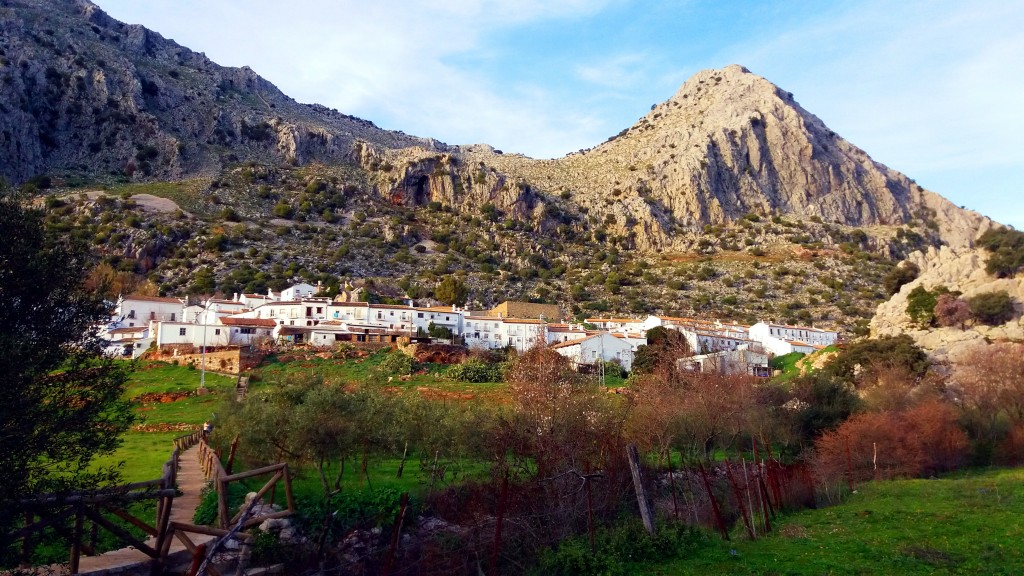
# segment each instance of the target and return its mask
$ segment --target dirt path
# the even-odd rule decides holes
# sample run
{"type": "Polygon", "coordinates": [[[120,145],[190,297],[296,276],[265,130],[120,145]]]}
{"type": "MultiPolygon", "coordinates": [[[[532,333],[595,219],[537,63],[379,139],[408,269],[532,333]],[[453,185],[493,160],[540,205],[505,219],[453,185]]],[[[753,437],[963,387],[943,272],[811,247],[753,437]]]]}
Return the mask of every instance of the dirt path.
{"type": "MultiPolygon", "coordinates": [[[[198,459],[199,449],[197,445],[180,454],[177,478],[178,486],[182,494],[174,498],[171,513],[171,520],[191,524],[196,509],[200,502],[200,493],[206,482],[198,459]]],[[[152,559],[131,546],[92,557],[83,556],[80,561],[79,574],[90,574],[95,576],[137,572],[139,568],[148,567],[152,559]]],[[[176,560],[181,561],[188,553],[178,539],[174,538],[170,548],[168,565],[174,565],[176,560]]],[[[212,537],[195,534],[188,535],[197,544],[212,540],[212,537]]],[[[150,538],[146,543],[151,546],[155,546],[155,538],[150,538]]]]}

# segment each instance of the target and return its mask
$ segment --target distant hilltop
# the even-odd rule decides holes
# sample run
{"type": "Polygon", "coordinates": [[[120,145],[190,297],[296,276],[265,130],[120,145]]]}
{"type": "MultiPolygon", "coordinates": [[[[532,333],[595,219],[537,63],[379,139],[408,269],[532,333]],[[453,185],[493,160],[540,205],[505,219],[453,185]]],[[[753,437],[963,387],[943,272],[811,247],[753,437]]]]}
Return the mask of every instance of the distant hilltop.
{"type": "Polygon", "coordinates": [[[0,26],[5,42],[0,59],[0,175],[17,184],[40,176],[117,177],[140,181],[213,176],[238,163],[295,166],[315,162],[342,166],[384,200],[415,207],[438,203],[464,210],[490,205],[503,214],[553,227],[566,220],[594,219],[610,234],[643,251],[678,248],[705,225],[736,222],[748,215],[787,215],[858,227],[896,226],[916,220],[931,222],[941,241],[954,246],[968,245],[989,220],[956,206],[870,158],[800,106],[792,95],[737,64],[695,74],[675,94],[633,125],[600,145],[552,161],[502,153],[486,145],[455,146],[376,127],[373,123],[314,104],[299,104],[248,68],[226,68],[143,27],[119,23],[88,1],[6,0],[0,26]]]}

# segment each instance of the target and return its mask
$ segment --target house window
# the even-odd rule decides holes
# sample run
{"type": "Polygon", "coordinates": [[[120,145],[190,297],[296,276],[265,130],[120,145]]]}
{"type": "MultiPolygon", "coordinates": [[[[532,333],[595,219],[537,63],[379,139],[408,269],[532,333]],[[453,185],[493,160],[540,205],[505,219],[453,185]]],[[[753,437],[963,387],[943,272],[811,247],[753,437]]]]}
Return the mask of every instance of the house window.
{"type": "Polygon", "coordinates": [[[215,335],[219,335],[221,334],[221,330],[219,329],[215,329],[215,335]]]}
{"type": "Polygon", "coordinates": [[[419,318],[423,318],[424,316],[425,315],[421,312],[417,314],[418,319],[419,318]]]}
{"type": "Polygon", "coordinates": [[[135,310],[130,310],[130,311],[127,317],[130,319],[134,319],[136,317],[136,313],[135,310]]]}
{"type": "Polygon", "coordinates": [[[240,331],[241,334],[254,334],[255,332],[254,328],[241,328],[240,331]]]}
{"type": "Polygon", "coordinates": [[[312,307],[306,307],[306,316],[311,316],[312,314],[312,307]]]}
{"type": "Polygon", "coordinates": [[[186,328],[182,327],[183,328],[179,328],[179,336],[185,336],[186,334],[186,328]]]}
{"type": "Polygon", "coordinates": [[[316,309],[316,313],[318,314],[322,313],[322,307],[317,307],[316,309]]]}
{"type": "Polygon", "coordinates": [[[176,321],[176,315],[175,313],[171,313],[171,318],[169,319],[173,322],[176,321]]]}

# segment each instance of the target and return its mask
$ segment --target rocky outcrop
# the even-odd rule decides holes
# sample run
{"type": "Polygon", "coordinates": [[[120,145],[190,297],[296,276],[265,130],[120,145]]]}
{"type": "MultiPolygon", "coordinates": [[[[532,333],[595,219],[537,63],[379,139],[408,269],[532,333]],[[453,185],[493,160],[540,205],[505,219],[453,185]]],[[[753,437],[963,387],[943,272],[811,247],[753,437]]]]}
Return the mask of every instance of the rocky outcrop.
{"type": "Polygon", "coordinates": [[[872,160],[865,152],[845,141],[797,103],[792,95],[740,66],[732,65],[719,70],[705,70],[690,78],[670,100],[656,106],[635,125],[593,149],[583,150],[558,160],[538,161],[515,155],[467,153],[473,161],[480,161],[546,189],[572,191],[581,207],[614,217],[613,233],[638,235],[641,247],[654,248],[670,245],[679,229],[697,229],[704,225],[732,222],[749,213],[791,215],[862,227],[899,225],[915,220],[934,223],[943,241],[955,246],[969,246],[980,230],[991,224],[988,219],[957,207],[904,176],[872,160]]]}
{"type": "Polygon", "coordinates": [[[908,334],[935,358],[955,362],[973,347],[983,343],[999,341],[1024,341],[1024,319],[1020,315],[1024,310],[1024,278],[994,278],[985,272],[985,254],[984,250],[943,246],[938,249],[930,248],[926,251],[913,253],[908,259],[919,267],[921,272],[917,279],[905,285],[890,300],[879,305],[870,323],[871,337],[908,334]],[[1002,326],[975,325],[962,330],[954,327],[922,329],[912,322],[906,312],[908,294],[919,285],[931,290],[942,285],[953,291],[960,291],[966,299],[987,292],[1006,291],[1015,299],[1018,316],[1002,326]]]}
{"type": "Polygon", "coordinates": [[[297,103],[250,69],[224,67],[141,26],[119,23],[87,0],[1,0],[0,17],[0,176],[16,184],[38,175],[117,175],[137,180],[174,179],[221,172],[225,166],[245,162],[300,165],[315,162],[350,165],[364,172],[377,194],[388,201],[414,207],[435,202],[477,214],[482,206],[494,205],[502,218],[530,221],[539,232],[560,224],[599,229],[625,247],[643,250],[686,249],[705,224],[731,223],[750,213],[794,217],[863,228],[882,239],[896,227],[913,222],[934,242],[966,247],[991,221],[958,207],[872,159],[801,107],[791,94],[738,65],[696,73],[671,99],[655,106],[634,125],[596,147],[553,160],[537,160],[496,150],[485,144],[455,146],[377,128],[374,124],[321,106],[297,103]]]}
{"type": "Polygon", "coordinates": [[[17,183],[39,174],[77,173],[85,175],[119,173],[135,178],[164,179],[217,171],[225,164],[247,160],[269,163],[343,162],[357,139],[388,147],[446,148],[443,144],[377,128],[371,123],[321,106],[298,104],[248,67],[226,68],[141,26],[119,23],[87,0],[3,0],[0,9],[0,176],[17,183]]]}

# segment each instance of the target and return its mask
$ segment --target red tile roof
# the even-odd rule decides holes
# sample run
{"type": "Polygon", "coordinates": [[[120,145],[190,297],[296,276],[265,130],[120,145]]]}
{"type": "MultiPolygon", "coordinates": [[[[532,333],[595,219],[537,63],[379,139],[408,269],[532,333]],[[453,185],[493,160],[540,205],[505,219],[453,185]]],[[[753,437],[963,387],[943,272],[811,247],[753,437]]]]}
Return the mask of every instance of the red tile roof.
{"type": "Polygon", "coordinates": [[[153,302],[170,303],[181,305],[182,301],[176,298],[159,297],[139,295],[122,296],[122,300],[128,301],[126,300],[153,302]]]}

